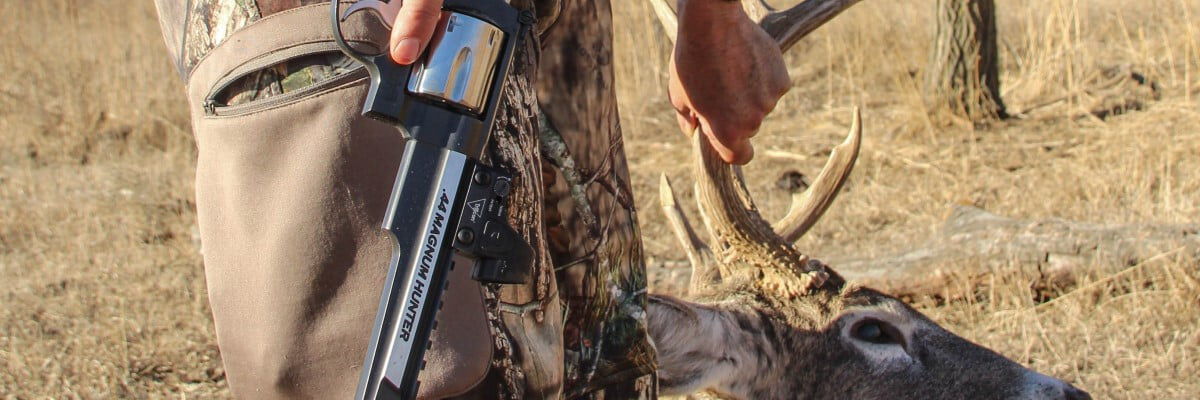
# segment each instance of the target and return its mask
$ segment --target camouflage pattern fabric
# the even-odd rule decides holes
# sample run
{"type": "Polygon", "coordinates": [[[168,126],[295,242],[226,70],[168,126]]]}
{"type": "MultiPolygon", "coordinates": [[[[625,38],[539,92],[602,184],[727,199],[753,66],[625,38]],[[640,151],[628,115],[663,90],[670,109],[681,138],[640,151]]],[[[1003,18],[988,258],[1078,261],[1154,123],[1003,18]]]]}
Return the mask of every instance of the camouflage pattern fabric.
{"type": "Polygon", "coordinates": [[[620,129],[614,88],[611,8],[608,0],[562,1],[559,15],[546,32],[538,78],[538,96],[544,116],[540,128],[541,150],[543,154],[547,236],[567,314],[564,329],[566,397],[631,398],[646,397],[653,393],[651,378],[634,379],[651,373],[655,357],[645,332],[646,280],[641,244],[620,129]],[[591,391],[598,388],[607,388],[603,394],[591,391]]]}
{"type": "Polygon", "coordinates": [[[306,88],[351,71],[358,65],[353,60],[341,53],[328,53],[298,57],[251,73],[235,81],[217,97],[218,105],[232,106],[260,100],[306,88]]]}
{"type": "MultiPolygon", "coordinates": [[[[645,330],[646,280],[641,245],[622,143],[613,84],[611,8],[607,0],[513,0],[514,6],[535,9],[543,48],[535,82],[540,109],[533,124],[538,127],[541,169],[544,236],[553,262],[558,292],[566,320],[562,335],[565,354],[563,393],[564,398],[653,398],[657,395],[653,373],[654,353],[645,330]]],[[[187,76],[195,64],[238,29],[273,13],[326,0],[156,0],[165,40],[181,76],[187,76]]],[[[308,87],[351,70],[354,62],[338,53],[300,57],[245,75],[218,94],[217,101],[229,105],[247,104],[308,87]]],[[[500,387],[500,398],[524,398],[522,390],[512,388],[516,380],[537,379],[539,374],[520,371],[531,366],[508,359],[514,356],[513,346],[522,347],[517,337],[498,337],[493,375],[480,386],[500,387]]],[[[493,288],[495,313],[537,319],[538,305],[554,294],[540,289],[534,298],[514,299],[493,288]]],[[[506,336],[521,330],[511,318],[502,318],[508,330],[493,327],[494,334],[506,336]]],[[[544,387],[545,383],[525,382],[525,387],[544,387]]]]}

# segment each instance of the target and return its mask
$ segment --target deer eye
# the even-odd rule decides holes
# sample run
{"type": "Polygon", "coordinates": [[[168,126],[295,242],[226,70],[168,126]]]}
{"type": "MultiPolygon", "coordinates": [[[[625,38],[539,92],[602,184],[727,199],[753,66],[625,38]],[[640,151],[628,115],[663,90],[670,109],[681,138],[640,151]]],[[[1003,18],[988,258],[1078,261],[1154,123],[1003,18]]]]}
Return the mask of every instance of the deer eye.
{"type": "Polygon", "coordinates": [[[850,331],[851,335],[856,339],[870,343],[881,344],[902,344],[902,340],[897,329],[886,322],[874,319],[866,319],[855,324],[850,331]]]}

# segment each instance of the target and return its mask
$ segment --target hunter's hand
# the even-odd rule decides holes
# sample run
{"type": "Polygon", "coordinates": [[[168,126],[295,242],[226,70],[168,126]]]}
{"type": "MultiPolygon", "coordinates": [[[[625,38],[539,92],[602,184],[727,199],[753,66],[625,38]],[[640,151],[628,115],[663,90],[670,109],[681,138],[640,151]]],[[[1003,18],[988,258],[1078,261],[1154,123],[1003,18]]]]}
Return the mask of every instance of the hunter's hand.
{"type": "Polygon", "coordinates": [[[717,0],[686,0],[680,2],[677,39],[670,67],[669,94],[681,128],[686,133],[691,133],[698,125],[725,162],[744,164],[752,158],[754,152],[749,140],[757,131],[762,121],[791,86],[782,54],[775,41],[746,15],[737,1],[717,0]]]}
{"type": "Polygon", "coordinates": [[[440,17],[443,0],[404,0],[395,21],[390,37],[389,44],[390,54],[394,61],[403,65],[408,65],[415,61],[424,50],[428,44],[436,27],[440,17]]]}

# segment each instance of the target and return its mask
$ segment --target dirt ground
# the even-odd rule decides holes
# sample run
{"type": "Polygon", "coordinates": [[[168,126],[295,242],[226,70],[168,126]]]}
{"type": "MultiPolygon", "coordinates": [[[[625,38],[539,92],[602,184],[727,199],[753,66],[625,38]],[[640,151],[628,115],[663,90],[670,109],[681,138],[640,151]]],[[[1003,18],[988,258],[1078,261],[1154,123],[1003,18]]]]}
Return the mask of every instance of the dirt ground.
{"type": "MultiPolygon", "coordinates": [[[[1011,0],[998,2],[1003,98],[1018,118],[981,128],[931,114],[921,103],[919,85],[932,31],[931,1],[865,1],[797,45],[788,55],[794,87],[767,121],[755,142],[759,156],[746,170],[749,185],[769,219],[783,215],[789,194],[774,185],[781,173],[794,169],[813,177],[848,126],[852,107],[862,107],[865,124],[863,153],[846,189],[823,219],[797,246],[822,259],[850,255],[883,255],[887,249],[921,242],[933,233],[955,205],[965,204],[1021,219],[1059,218],[1100,224],[1200,223],[1200,0],[1146,0],[1133,7],[1125,0],[1011,0]],[[1152,98],[1133,87],[1118,97],[1086,89],[1107,79],[1106,71],[1135,71],[1155,84],[1152,98]]],[[[167,60],[150,2],[97,1],[1,2],[0,68],[7,76],[0,81],[0,396],[6,399],[75,398],[222,398],[228,395],[212,330],[196,233],[192,181],[195,154],[180,82],[167,60]]],[[[948,328],[1040,371],[1075,383],[1099,398],[1200,398],[1200,274],[1197,261],[1168,253],[1118,273],[1086,273],[1074,284],[1037,297],[1030,288],[1038,272],[1014,262],[984,279],[953,281],[945,290],[972,294],[953,301],[916,300],[920,308],[948,328]]],[[[644,2],[622,1],[616,6],[618,87],[626,146],[652,275],[666,280],[686,273],[684,258],[659,212],[656,197],[659,172],[686,183],[686,142],[678,132],[665,93],[665,67],[670,48],[644,2]]],[[[689,184],[676,185],[689,207],[689,184]]]]}

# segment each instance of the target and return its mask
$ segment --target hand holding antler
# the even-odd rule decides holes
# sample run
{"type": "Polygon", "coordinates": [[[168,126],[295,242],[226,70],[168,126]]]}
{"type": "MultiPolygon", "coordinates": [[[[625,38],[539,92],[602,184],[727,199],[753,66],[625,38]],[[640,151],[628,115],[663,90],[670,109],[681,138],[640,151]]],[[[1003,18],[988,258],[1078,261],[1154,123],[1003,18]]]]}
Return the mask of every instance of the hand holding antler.
{"type": "Polygon", "coordinates": [[[691,134],[698,126],[710,140],[722,159],[729,163],[744,164],[754,156],[749,140],[757,131],[762,121],[791,86],[778,43],[744,12],[740,2],[724,0],[681,0],[679,4],[679,19],[676,45],[671,62],[669,94],[682,130],[691,134]]]}

